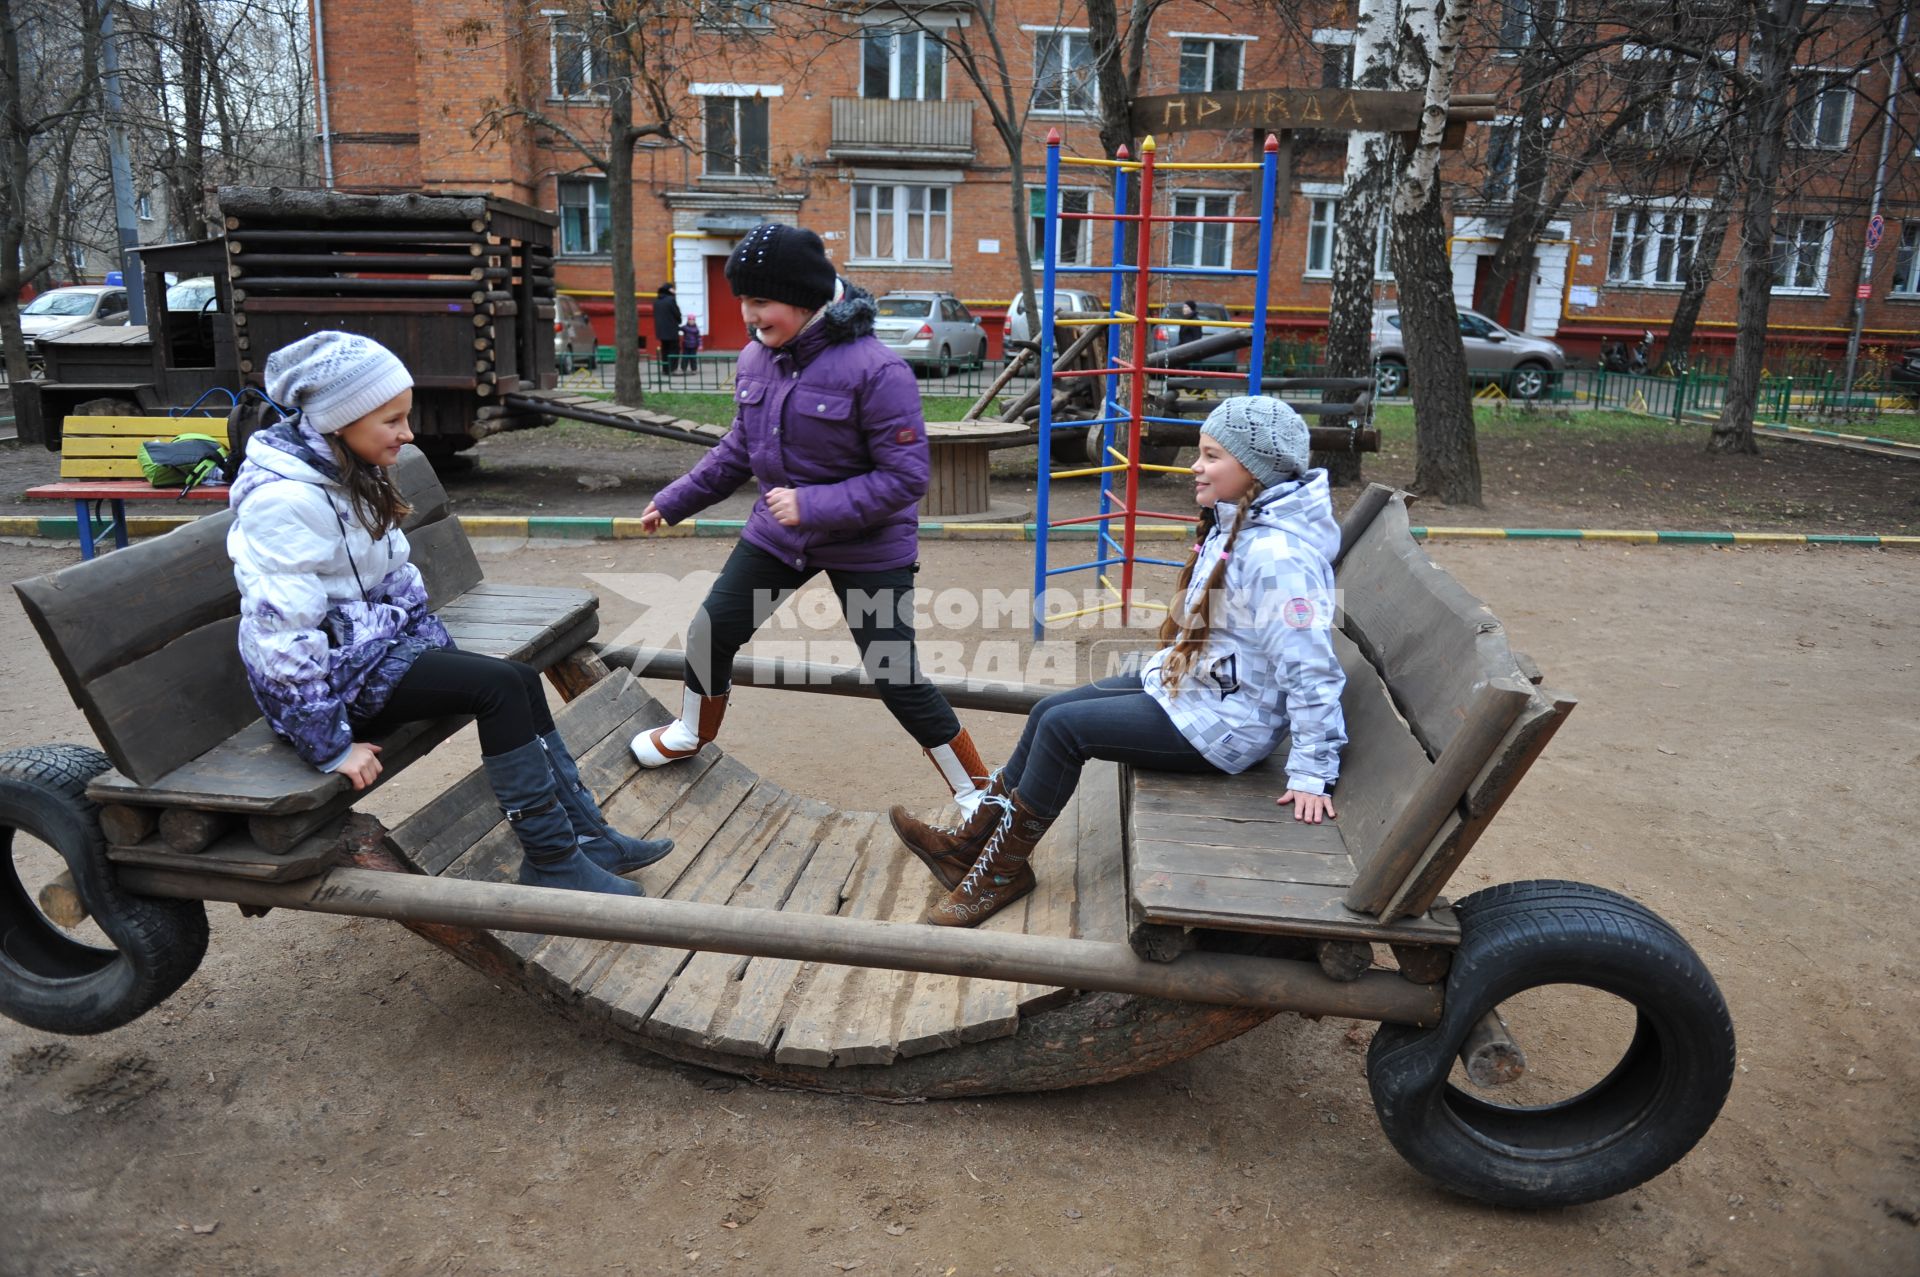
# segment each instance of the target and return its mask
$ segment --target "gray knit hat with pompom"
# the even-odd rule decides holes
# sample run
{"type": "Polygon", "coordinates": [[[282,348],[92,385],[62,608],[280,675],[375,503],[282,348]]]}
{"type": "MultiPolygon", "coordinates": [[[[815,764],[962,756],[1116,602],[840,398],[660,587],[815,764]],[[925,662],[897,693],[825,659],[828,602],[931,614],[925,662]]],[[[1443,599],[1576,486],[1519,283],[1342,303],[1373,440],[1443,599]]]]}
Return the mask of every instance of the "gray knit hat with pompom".
{"type": "Polygon", "coordinates": [[[266,390],[270,399],[285,411],[300,411],[305,422],[321,435],[335,433],[384,405],[415,384],[400,359],[380,343],[359,334],[320,330],[269,354],[266,365],[266,390]]]}
{"type": "Polygon", "coordinates": [[[1311,447],[1308,428],[1302,417],[1282,401],[1263,396],[1242,396],[1224,400],[1210,412],[1201,428],[1251,473],[1262,489],[1307,473],[1311,447]]]}

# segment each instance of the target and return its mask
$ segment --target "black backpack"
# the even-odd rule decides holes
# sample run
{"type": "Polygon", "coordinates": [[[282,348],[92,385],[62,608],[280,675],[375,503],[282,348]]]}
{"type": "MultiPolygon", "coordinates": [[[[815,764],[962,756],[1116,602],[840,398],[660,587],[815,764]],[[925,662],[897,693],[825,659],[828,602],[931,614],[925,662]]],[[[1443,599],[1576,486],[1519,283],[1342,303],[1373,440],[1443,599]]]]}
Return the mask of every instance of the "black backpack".
{"type": "Polygon", "coordinates": [[[223,481],[229,485],[233,483],[245,458],[247,444],[253,434],[280,421],[286,414],[260,391],[249,388],[243,390],[227,418],[227,454],[222,467],[223,481]]]}

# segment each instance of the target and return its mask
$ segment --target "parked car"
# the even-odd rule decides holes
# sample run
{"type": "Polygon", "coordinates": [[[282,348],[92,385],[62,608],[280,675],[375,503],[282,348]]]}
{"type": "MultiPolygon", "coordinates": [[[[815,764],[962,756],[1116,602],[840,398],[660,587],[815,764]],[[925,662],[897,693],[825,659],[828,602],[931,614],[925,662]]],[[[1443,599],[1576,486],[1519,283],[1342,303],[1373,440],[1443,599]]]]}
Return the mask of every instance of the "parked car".
{"type": "Polygon", "coordinates": [[[594,367],[597,360],[598,339],[589,319],[578,302],[571,296],[561,294],[556,297],[554,329],[556,371],[564,377],[579,367],[594,367]]]}
{"type": "Polygon", "coordinates": [[[979,320],[957,298],[948,293],[895,291],[878,299],[874,336],[914,367],[945,372],[960,366],[977,368],[984,365],[988,340],[979,320]]]}
{"type": "MultiPolygon", "coordinates": [[[[1208,321],[1220,321],[1218,326],[1212,323],[1201,326],[1156,324],[1149,329],[1149,353],[1158,352],[1170,346],[1237,331],[1226,323],[1231,318],[1229,308],[1220,302],[1194,301],[1195,315],[1184,316],[1185,301],[1168,304],[1160,310],[1161,318],[1197,318],[1208,321]]],[[[1239,352],[1232,351],[1185,366],[1205,370],[1234,370],[1239,352]]]]}
{"type": "MultiPolygon", "coordinates": [[[[1073,313],[1108,313],[1107,303],[1092,291],[1056,288],[1054,298],[1055,315],[1073,313]]],[[[1034,340],[1033,327],[1026,309],[1024,292],[1015,296],[1009,306],[1007,314],[1005,340],[1007,345],[1034,340]]],[[[1040,290],[1035,288],[1035,302],[1040,302],[1040,290]]]]}
{"type": "MultiPolygon", "coordinates": [[[[1470,375],[1481,381],[1501,384],[1511,397],[1523,399],[1537,398],[1549,391],[1567,365],[1565,353],[1556,342],[1513,332],[1476,312],[1460,310],[1459,327],[1470,375]]],[[[1408,379],[1404,339],[1401,329],[1401,315],[1397,307],[1375,310],[1372,338],[1377,397],[1385,398],[1406,394],[1408,379]]]]}
{"type": "Polygon", "coordinates": [[[39,295],[20,312],[21,327],[28,348],[31,352],[40,338],[66,332],[88,324],[126,324],[128,317],[128,295],[125,287],[96,285],[57,288],[39,295]]]}
{"type": "Polygon", "coordinates": [[[1889,378],[1893,386],[1902,394],[1920,399],[1920,347],[1912,347],[1902,351],[1899,361],[1889,367],[1889,378]]]}
{"type": "Polygon", "coordinates": [[[166,291],[166,309],[176,312],[204,312],[216,308],[218,293],[215,280],[209,275],[183,279],[172,285],[166,291]]]}

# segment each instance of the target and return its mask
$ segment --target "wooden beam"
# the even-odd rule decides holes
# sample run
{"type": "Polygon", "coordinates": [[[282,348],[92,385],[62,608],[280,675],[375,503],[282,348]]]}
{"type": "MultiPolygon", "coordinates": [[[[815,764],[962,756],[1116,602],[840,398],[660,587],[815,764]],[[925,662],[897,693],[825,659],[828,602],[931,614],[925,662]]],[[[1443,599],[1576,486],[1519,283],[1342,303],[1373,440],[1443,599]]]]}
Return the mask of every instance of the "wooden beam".
{"type": "Polygon", "coordinates": [[[673,899],[625,897],[338,867],[297,883],[262,883],[182,871],[123,867],[118,874],[125,889],[142,894],[435,924],[623,941],[627,943],[1031,983],[1195,1002],[1432,1026],[1439,1021],[1443,999],[1438,987],[1413,985],[1393,973],[1374,972],[1346,985],[1329,980],[1312,962],[1195,952],[1165,964],[1142,961],[1125,944],[754,909],[673,899]]]}
{"type": "MultiPolygon", "coordinates": [[[[769,687],[871,699],[879,698],[882,690],[868,679],[863,669],[769,659],[744,655],[735,657],[730,679],[736,685],[769,687]]],[[[937,688],[953,707],[1025,714],[1040,700],[1062,689],[1038,686],[997,684],[927,675],[923,680],[937,688]]],[[[629,646],[599,649],[600,658],[609,666],[629,668],[639,677],[685,680],[686,658],[683,651],[651,651],[629,646]]]]}
{"type": "Polygon", "coordinates": [[[1200,129],[1254,128],[1278,132],[1300,128],[1344,132],[1411,132],[1419,127],[1423,95],[1417,92],[1334,89],[1260,89],[1226,92],[1192,92],[1136,98],[1129,121],[1134,137],[1157,136],[1200,129]]]}

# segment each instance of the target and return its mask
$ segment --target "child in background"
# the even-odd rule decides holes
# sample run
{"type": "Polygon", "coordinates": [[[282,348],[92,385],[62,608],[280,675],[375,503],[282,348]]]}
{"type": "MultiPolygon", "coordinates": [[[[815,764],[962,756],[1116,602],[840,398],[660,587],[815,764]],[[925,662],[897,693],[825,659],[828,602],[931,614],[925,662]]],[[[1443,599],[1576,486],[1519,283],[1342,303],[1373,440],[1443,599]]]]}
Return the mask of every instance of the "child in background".
{"type": "Polygon", "coordinates": [[[1034,888],[1029,856],[1075,790],[1085,760],[1098,758],[1161,771],[1238,773],[1265,758],[1290,729],[1286,790],[1275,801],[1293,806],[1295,819],[1315,823],[1336,816],[1329,796],[1346,739],[1340,699],[1346,682],[1331,641],[1334,555],[1339,539],[1325,470],[1308,470],[1309,433],[1298,413],[1271,397],[1239,397],[1215,406],[1204,424],[1193,469],[1201,534],[1179,580],[1179,592],[1160,631],[1161,647],[1138,675],[1110,678],[1044,699],[1032,709],[1020,742],[972,817],[956,829],[933,829],[897,806],[890,815],[901,840],[928,865],[967,866],[964,875],[922,920],[938,925],[973,926],[1034,888]]]}
{"type": "Polygon", "coordinates": [[[702,334],[696,316],[688,315],[681,329],[681,369],[690,374],[697,373],[698,362],[697,357],[700,351],[702,334]]]}
{"type": "Polygon", "coordinates": [[[870,295],[839,280],[818,234],[802,228],[766,222],[747,234],[725,264],[726,278],[755,337],[738,359],[733,429],[689,473],[660,491],[641,516],[644,531],[679,522],[731,494],[751,474],[760,492],[738,543],[689,628],[687,681],[679,720],[635,737],[631,748],[643,766],[658,766],[691,756],[718,734],[726,708],[732,663],[737,652],[790,595],[821,571],[827,572],[866,668],[891,713],[925,750],[964,811],[977,802],[987,771],[945,697],[919,676],[912,613],[919,503],[929,480],[929,451],[917,384],[910,368],[872,335],[875,305],[870,295]]]}
{"type": "Polygon", "coordinates": [[[382,772],[376,739],[410,720],[476,715],[485,772],[524,852],[518,880],[523,884],[639,896],[638,886],[617,876],[656,861],[672,850],[671,840],[635,840],[612,829],[598,810],[551,718],[538,674],[526,664],[456,650],[441,621],[429,611],[427,590],[399,524],[410,511],[388,472],[411,438],[412,379],[396,355],[364,336],[323,330],[271,354],[266,370],[268,396],[289,415],[250,436],[229,498],[236,515],[227,539],[241,596],[239,646],[251,690],[273,729],[316,769],[342,774],[359,791],[382,772]]]}

